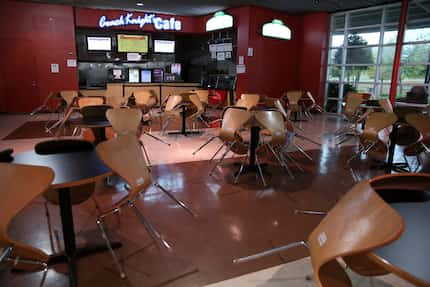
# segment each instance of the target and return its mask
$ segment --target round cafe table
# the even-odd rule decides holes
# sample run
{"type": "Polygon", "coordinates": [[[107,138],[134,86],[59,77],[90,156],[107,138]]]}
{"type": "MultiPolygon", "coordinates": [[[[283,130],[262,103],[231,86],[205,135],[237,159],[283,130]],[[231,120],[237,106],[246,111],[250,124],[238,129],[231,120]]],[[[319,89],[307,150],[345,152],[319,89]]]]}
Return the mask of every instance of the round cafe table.
{"type": "MultiPolygon", "coordinates": [[[[372,251],[370,258],[378,264],[400,277],[418,286],[430,287],[430,226],[429,222],[430,214],[430,191],[404,191],[403,198],[390,201],[390,197],[383,196],[386,201],[404,218],[405,230],[399,239],[383,247],[372,251]]],[[[402,191],[392,191],[397,193],[402,191]]]]}
{"type": "MultiPolygon", "coordinates": [[[[71,192],[70,188],[93,182],[107,177],[112,174],[111,170],[102,163],[94,150],[84,152],[64,153],[45,155],[40,155],[33,152],[25,152],[14,155],[13,163],[50,167],[54,171],[55,175],[54,179],[50,187],[57,190],[59,195],[59,203],[65,252],[51,255],[48,264],[51,265],[62,262],[68,262],[69,268],[69,272],[70,286],[77,286],[78,279],[76,265],[76,259],[79,257],[89,255],[95,252],[107,251],[106,244],[96,244],[88,245],[78,248],[76,246],[71,199],[71,192]]],[[[117,248],[121,246],[119,242],[114,242],[113,247],[117,248]]]]}

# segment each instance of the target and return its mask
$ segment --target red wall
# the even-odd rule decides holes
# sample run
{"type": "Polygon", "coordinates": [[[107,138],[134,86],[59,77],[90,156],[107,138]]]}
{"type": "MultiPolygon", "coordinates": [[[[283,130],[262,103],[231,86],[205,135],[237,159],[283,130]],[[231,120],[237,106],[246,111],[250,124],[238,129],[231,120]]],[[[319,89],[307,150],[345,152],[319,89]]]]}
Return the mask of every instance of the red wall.
{"type": "Polygon", "coordinates": [[[19,112],[28,112],[40,104],[50,91],[78,88],[78,81],[77,68],[66,67],[66,59],[76,59],[73,8],[67,6],[39,4],[9,1],[3,1],[0,8],[0,40],[2,44],[0,48],[1,65],[0,70],[0,101],[0,111],[19,112]],[[50,68],[50,63],[59,63],[59,74],[51,74],[50,68]]]}
{"type": "Polygon", "coordinates": [[[329,13],[314,13],[302,16],[302,29],[301,33],[302,37],[301,46],[302,47],[300,57],[299,80],[299,85],[301,89],[310,91],[320,105],[323,105],[324,99],[325,84],[327,61],[327,54],[330,17],[329,13]]]}
{"type": "MultiPolygon", "coordinates": [[[[40,104],[50,91],[78,88],[77,68],[66,68],[66,59],[76,59],[75,27],[98,27],[98,19],[103,15],[113,19],[126,12],[117,10],[104,10],[76,8],[65,6],[6,1],[0,6],[0,42],[11,43],[16,47],[9,48],[9,53],[4,53],[0,45],[0,55],[5,54],[0,70],[0,111],[28,111],[40,104]],[[35,78],[38,87],[27,88],[32,91],[25,96],[15,96],[23,93],[22,74],[28,74],[27,78],[35,78]],[[25,61],[20,59],[25,59],[33,69],[23,72],[20,66],[14,64],[25,61]],[[60,63],[60,74],[50,73],[50,63],[60,63]],[[10,25],[10,19],[19,19],[14,25],[10,25]],[[21,84],[22,90],[16,91],[21,84]]],[[[325,71],[327,54],[326,50],[329,27],[329,15],[325,13],[315,13],[307,15],[290,15],[269,9],[251,6],[228,9],[228,13],[234,16],[237,33],[237,56],[243,56],[246,67],[246,73],[238,75],[236,95],[247,92],[265,94],[272,97],[279,97],[283,91],[298,89],[310,90],[319,103],[323,103],[325,71]],[[283,20],[292,31],[292,40],[286,41],[262,37],[260,33],[262,24],[275,18],[283,20]],[[253,57],[247,56],[248,47],[253,48],[253,57]]],[[[213,15],[200,17],[172,16],[182,21],[182,33],[204,33],[206,20],[213,15]]],[[[152,31],[153,27],[149,26],[143,30],[152,31]]],[[[126,29],[140,29],[136,26],[131,26],[126,29]]],[[[27,87],[31,81],[27,79],[27,87]]]]}

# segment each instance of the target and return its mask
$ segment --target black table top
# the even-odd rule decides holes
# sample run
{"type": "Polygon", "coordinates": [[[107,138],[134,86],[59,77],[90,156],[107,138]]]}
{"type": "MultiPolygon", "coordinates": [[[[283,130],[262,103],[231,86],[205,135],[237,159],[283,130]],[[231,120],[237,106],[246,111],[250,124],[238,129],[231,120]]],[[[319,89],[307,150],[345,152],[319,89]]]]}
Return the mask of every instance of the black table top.
{"type": "Polygon", "coordinates": [[[19,153],[14,156],[14,162],[12,163],[33,165],[50,167],[54,171],[55,175],[53,183],[50,186],[54,188],[71,187],[93,182],[99,179],[105,178],[111,174],[110,169],[104,165],[98,157],[95,151],[64,153],[48,155],[39,155],[32,151],[30,152],[19,153]]]}
{"type": "Polygon", "coordinates": [[[69,122],[71,126],[75,126],[83,128],[102,128],[109,127],[112,125],[111,124],[108,120],[98,119],[88,119],[80,118],[78,119],[69,121],[69,122]]]}
{"type": "Polygon", "coordinates": [[[386,263],[430,285],[430,208],[430,199],[425,201],[407,202],[394,202],[389,204],[400,213],[404,220],[405,224],[405,228],[404,232],[399,239],[388,245],[373,251],[377,256],[386,261],[386,263]]]}

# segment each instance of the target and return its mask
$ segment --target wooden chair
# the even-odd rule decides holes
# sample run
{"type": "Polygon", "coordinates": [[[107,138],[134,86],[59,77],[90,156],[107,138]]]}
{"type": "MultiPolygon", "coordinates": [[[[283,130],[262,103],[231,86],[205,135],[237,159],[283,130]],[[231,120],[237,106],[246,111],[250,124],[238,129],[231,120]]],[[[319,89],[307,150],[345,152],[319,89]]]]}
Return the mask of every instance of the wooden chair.
{"type": "Polygon", "coordinates": [[[209,92],[210,91],[201,89],[197,89],[195,90],[191,90],[190,93],[194,93],[197,94],[197,95],[200,100],[200,101],[203,105],[205,108],[209,103],[209,92]]]}
{"type": "MultiPolygon", "coordinates": [[[[217,166],[221,164],[225,157],[231,150],[234,154],[243,155],[247,155],[249,147],[248,146],[240,135],[238,130],[247,122],[248,122],[252,115],[246,108],[242,107],[237,107],[235,106],[226,108],[223,115],[221,127],[217,131],[216,137],[222,140],[222,144],[216,152],[211,159],[212,161],[224,146],[225,150],[220,159],[216,163],[210,171],[209,175],[212,175],[217,166]]],[[[259,166],[258,157],[256,160],[259,166]]],[[[237,183],[238,177],[235,180],[237,183]]],[[[262,178],[262,179],[264,183],[264,178],[262,178]]]]}
{"type": "Polygon", "coordinates": [[[258,94],[242,94],[240,99],[236,102],[235,106],[240,107],[244,107],[248,110],[250,110],[254,107],[258,105],[260,99],[260,95],[258,94]]]}
{"type": "Polygon", "coordinates": [[[358,157],[362,154],[368,154],[372,157],[376,159],[381,161],[385,160],[386,155],[388,150],[388,142],[389,138],[388,135],[381,137],[380,132],[396,123],[397,117],[394,113],[374,112],[367,117],[365,129],[364,130],[360,137],[359,149],[358,152],[354,152],[353,156],[347,160],[346,165],[348,166],[352,160],[358,157]]]}
{"type": "Polygon", "coordinates": [[[428,158],[430,155],[430,116],[419,113],[413,113],[405,115],[405,121],[409,124],[414,128],[421,134],[421,138],[417,142],[410,145],[404,149],[405,156],[415,156],[417,160],[418,164],[415,171],[417,171],[419,167],[422,163],[420,156],[423,152],[428,158]]]}
{"type": "Polygon", "coordinates": [[[45,191],[50,185],[54,178],[54,172],[49,168],[36,166],[22,165],[7,163],[0,163],[0,195],[2,199],[0,202],[0,263],[5,262],[12,265],[13,269],[28,270],[26,271],[46,270],[49,257],[44,251],[21,242],[16,241],[10,238],[8,234],[8,228],[11,220],[33,200],[45,191]]]}
{"type": "Polygon", "coordinates": [[[170,95],[167,100],[164,110],[164,114],[167,118],[166,117],[166,121],[161,130],[161,134],[164,134],[165,131],[170,124],[173,119],[182,117],[181,116],[181,112],[179,108],[184,98],[180,95],[170,95]]]}
{"type": "MultiPolygon", "coordinates": [[[[260,124],[263,127],[269,132],[269,136],[264,137],[263,143],[259,147],[265,147],[273,154],[280,165],[285,168],[290,177],[294,180],[294,177],[289,167],[282,151],[283,147],[287,144],[287,135],[284,120],[282,114],[278,111],[269,110],[265,111],[260,111],[255,114],[255,118],[260,124]]],[[[239,175],[243,168],[245,161],[244,161],[239,171],[239,175]]]]}
{"type": "MultiPolygon", "coordinates": [[[[148,188],[153,184],[152,178],[145,159],[142,153],[140,144],[134,134],[128,133],[101,143],[96,148],[97,152],[101,160],[114,172],[126,181],[129,186],[128,194],[113,204],[108,210],[101,213],[97,218],[97,224],[104,238],[122,278],[125,278],[125,274],[116,254],[113,250],[109,239],[104,227],[103,221],[105,217],[111,214],[119,213],[122,208],[128,207],[132,209],[137,217],[142,223],[152,237],[164,247],[168,249],[172,249],[170,245],[163,237],[143,215],[136,206],[135,203],[139,195],[145,193],[148,188]]],[[[186,205],[179,201],[168,192],[158,185],[155,185],[183,207],[186,205]]]]}
{"type": "Polygon", "coordinates": [[[209,125],[203,117],[202,117],[205,111],[205,108],[199,97],[197,93],[193,93],[189,95],[188,98],[192,104],[196,107],[197,110],[192,114],[187,117],[187,119],[191,120],[193,125],[193,129],[195,129],[196,125],[196,124],[199,120],[204,123],[208,128],[209,126],[209,125]]]}
{"type": "Polygon", "coordinates": [[[133,92],[133,96],[135,99],[135,104],[137,108],[141,109],[143,115],[149,115],[149,118],[153,106],[157,103],[157,99],[156,98],[150,91],[146,90],[139,90],[141,91],[137,91],[133,92]]]}
{"type": "Polygon", "coordinates": [[[383,200],[372,188],[368,182],[362,181],[355,186],[341,198],[309,236],[307,240],[289,244],[240,259],[235,259],[233,263],[242,263],[300,246],[304,246],[308,248],[311,258],[315,283],[320,287],[352,287],[351,281],[345,271],[336,260],[340,258],[366,253],[395,241],[400,237],[404,229],[404,223],[402,217],[383,200]]]}
{"type": "Polygon", "coordinates": [[[65,108],[61,119],[55,124],[50,127],[50,130],[52,130],[57,127],[58,127],[57,132],[56,130],[55,136],[58,136],[63,132],[67,122],[69,120],[73,113],[77,111],[77,109],[75,105],[77,99],[79,95],[78,91],[68,90],[64,90],[66,91],[60,91],[59,94],[60,97],[65,104],[65,108]]]}
{"type": "Polygon", "coordinates": [[[360,118],[359,112],[360,110],[360,105],[365,101],[365,95],[358,93],[349,92],[346,96],[346,103],[345,107],[343,111],[343,116],[347,123],[345,126],[339,129],[334,133],[336,137],[337,144],[341,144],[353,138],[361,136],[357,130],[357,126],[359,122],[360,118]]]}
{"type": "Polygon", "coordinates": [[[295,91],[289,91],[284,94],[284,97],[286,97],[288,105],[286,106],[288,107],[287,114],[287,119],[291,121],[291,115],[293,112],[299,115],[302,111],[302,107],[299,104],[300,99],[303,97],[304,92],[299,90],[295,91]]]}
{"type": "MultiPolygon", "coordinates": [[[[321,147],[321,144],[314,141],[298,132],[298,128],[288,119],[288,115],[284,108],[281,101],[278,100],[274,102],[274,105],[279,112],[283,115],[284,119],[285,126],[287,133],[287,137],[288,139],[286,144],[282,150],[287,151],[290,145],[292,145],[302,154],[311,161],[313,160],[311,156],[305,151],[303,147],[302,147],[294,141],[294,138],[298,138],[309,142],[321,147]]],[[[302,170],[300,166],[296,163],[293,158],[288,155],[288,153],[284,154],[301,170],[302,170]]]]}
{"type": "Polygon", "coordinates": [[[145,157],[150,167],[151,166],[150,159],[146,149],[143,143],[140,139],[140,134],[141,136],[142,130],[141,125],[142,113],[140,109],[123,109],[119,108],[117,109],[110,109],[106,111],[106,118],[108,119],[112,126],[113,131],[118,135],[122,135],[130,133],[136,135],[137,138],[144,152],[145,157]]]}
{"type": "Polygon", "coordinates": [[[90,96],[86,97],[79,97],[78,100],[78,107],[81,109],[88,106],[94,106],[101,105],[105,104],[105,99],[104,97],[94,96],[90,96]]]}
{"type": "Polygon", "coordinates": [[[316,103],[316,101],[311,92],[307,91],[304,96],[310,101],[310,102],[311,103],[304,107],[304,114],[310,119],[312,119],[312,111],[316,111],[320,113],[322,113],[324,112],[322,107],[316,103]]]}

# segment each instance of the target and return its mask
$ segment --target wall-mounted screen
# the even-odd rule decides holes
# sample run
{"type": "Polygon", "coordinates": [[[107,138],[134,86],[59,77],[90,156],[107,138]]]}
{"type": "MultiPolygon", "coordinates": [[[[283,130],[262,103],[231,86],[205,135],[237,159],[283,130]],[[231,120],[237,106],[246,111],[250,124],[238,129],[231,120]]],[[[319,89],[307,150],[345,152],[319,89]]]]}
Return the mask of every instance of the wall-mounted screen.
{"type": "Polygon", "coordinates": [[[151,78],[152,73],[151,70],[142,69],[141,72],[141,76],[140,78],[142,83],[151,83],[151,80],[152,76],[151,78]]]}
{"type": "Polygon", "coordinates": [[[126,52],[147,53],[148,51],[148,36],[146,35],[132,35],[118,34],[117,36],[117,40],[118,52],[126,52]]]}
{"type": "Polygon", "coordinates": [[[111,51],[111,37],[101,37],[87,36],[87,47],[88,51],[111,51]]]}
{"type": "Polygon", "coordinates": [[[129,82],[134,83],[138,83],[139,81],[139,69],[129,69],[129,82]]]}
{"type": "Polygon", "coordinates": [[[163,40],[154,40],[154,52],[157,53],[174,53],[175,51],[175,41],[163,40]]]}

